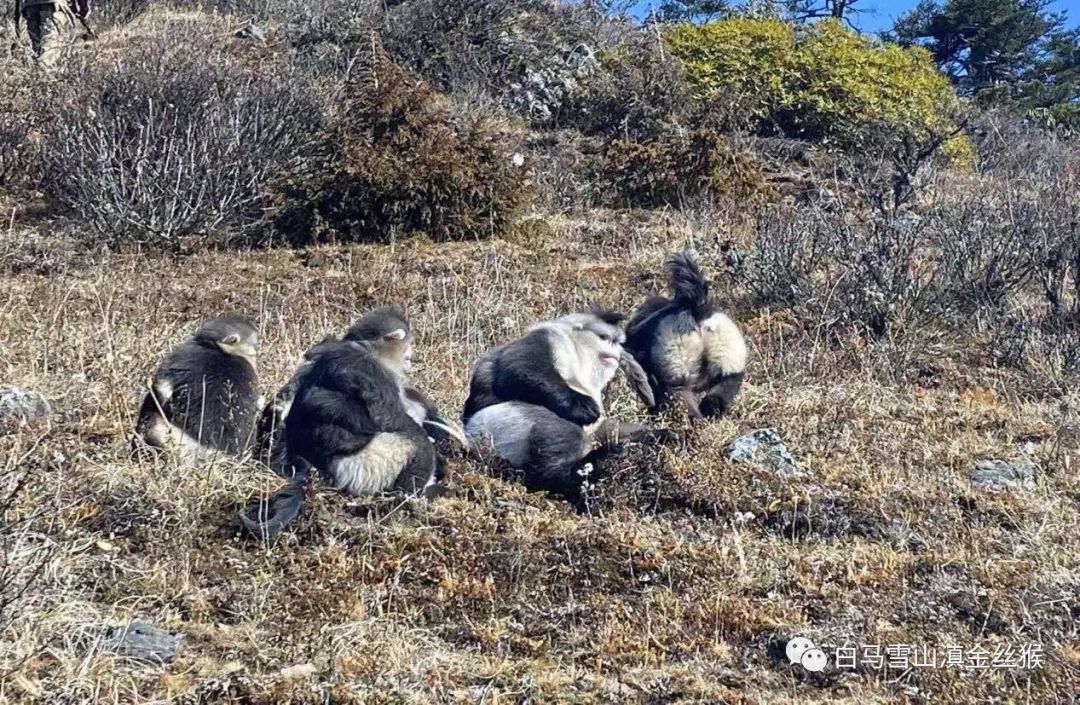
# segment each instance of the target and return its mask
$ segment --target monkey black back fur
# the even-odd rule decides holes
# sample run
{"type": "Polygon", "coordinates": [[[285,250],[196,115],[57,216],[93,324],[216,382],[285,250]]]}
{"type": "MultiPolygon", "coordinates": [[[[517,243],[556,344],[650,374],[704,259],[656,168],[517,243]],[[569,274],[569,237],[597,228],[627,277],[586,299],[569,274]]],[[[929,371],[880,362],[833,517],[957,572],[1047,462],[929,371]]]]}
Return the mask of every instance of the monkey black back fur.
{"type": "Polygon", "coordinates": [[[208,321],[187,341],[169,353],[155,371],[150,390],[145,397],[139,413],[136,430],[150,445],[177,451],[183,460],[194,461],[220,451],[239,456],[248,448],[259,403],[256,368],[254,362],[259,336],[251,320],[235,315],[227,315],[208,321]]]}

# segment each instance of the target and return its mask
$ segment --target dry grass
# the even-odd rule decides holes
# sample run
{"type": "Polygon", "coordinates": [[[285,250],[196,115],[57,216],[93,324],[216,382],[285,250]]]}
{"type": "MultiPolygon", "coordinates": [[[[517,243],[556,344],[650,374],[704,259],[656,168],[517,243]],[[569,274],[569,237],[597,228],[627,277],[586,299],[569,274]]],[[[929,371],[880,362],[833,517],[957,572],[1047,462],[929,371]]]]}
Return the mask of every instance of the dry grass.
{"type": "MultiPolygon", "coordinates": [[[[755,358],[740,405],[731,418],[693,429],[677,415],[663,422],[686,432],[682,448],[642,451],[600,492],[593,515],[582,515],[463,460],[451,465],[454,496],[430,503],[346,498],[320,491],[293,531],[271,546],[236,540],[222,529],[245,499],[275,482],[252,464],[220,462],[186,473],[167,463],[129,457],[126,444],[141,388],[159,357],[203,316],[228,309],[257,317],[263,333],[262,386],[267,395],[287,378],[305,347],[376,304],[402,305],[418,330],[418,381],[444,408],[461,409],[470,365],[480,351],[523,330],[531,321],[595,301],[628,309],[656,286],[663,256],[687,242],[713,256],[721,244],[692,220],[594,212],[587,219],[545,218],[520,225],[527,233],[513,241],[433,245],[422,243],[204,254],[183,259],[95,254],[73,248],[45,226],[15,225],[0,241],[0,382],[41,391],[56,407],[48,426],[16,429],[0,438],[0,467],[28,469],[31,485],[7,518],[27,517],[2,547],[23,571],[42,563],[39,577],[18,603],[0,640],[0,702],[369,703],[705,703],[1072,702],[1080,690],[1080,568],[1078,452],[1056,439],[1061,417],[1057,402],[1022,395],[1023,379],[982,362],[969,341],[936,335],[934,347],[888,350],[856,343],[826,345],[773,313],[744,310],[740,291],[720,292],[745,321],[755,358]],[[775,657],[775,641],[796,633],[823,643],[950,645],[1040,644],[1047,662],[1038,669],[807,672],[775,657]],[[165,669],[125,663],[102,652],[97,626],[134,617],[152,620],[187,636],[179,662],[165,669]],[[967,481],[976,458],[1014,456],[1020,442],[1031,442],[1042,470],[1036,491],[1026,496],[980,495],[967,481]],[[739,432],[776,426],[802,463],[803,476],[786,480],[724,459],[723,449],[739,432]],[[895,360],[932,363],[936,374],[922,386],[895,382],[895,360]]],[[[612,407],[625,416],[640,412],[620,383],[612,407]]]]}

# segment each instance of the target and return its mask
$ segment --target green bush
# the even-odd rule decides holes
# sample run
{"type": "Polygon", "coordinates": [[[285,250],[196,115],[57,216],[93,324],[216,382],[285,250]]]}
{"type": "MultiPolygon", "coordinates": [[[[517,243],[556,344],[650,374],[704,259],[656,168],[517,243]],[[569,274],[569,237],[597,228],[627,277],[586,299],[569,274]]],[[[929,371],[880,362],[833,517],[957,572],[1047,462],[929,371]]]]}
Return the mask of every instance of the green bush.
{"type": "Polygon", "coordinates": [[[671,137],[645,142],[615,140],[607,145],[600,176],[610,201],[621,206],[655,207],[665,205],[680,205],[688,200],[709,199],[725,196],[744,201],[767,197],[772,191],[764,178],[758,161],[751,155],[736,150],[713,129],[699,129],[685,137],[671,137]]]}
{"type": "Polygon", "coordinates": [[[679,23],[667,31],[666,42],[683,65],[685,76],[697,100],[704,102],[720,99],[733,100],[749,119],[765,121],[790,102],[791,85],[795,77],[797,52],[794,27],[783,21],[746,18],[734,18],[701,24],[679,23]]]}
{"type": "MultiPolygon", "coordinates": [[[[778,20],[737,18],[696,25],[683,22],[667,31],[667,42],[681,63],[699,101],[724,100],[739,106],[760,129],[774,129],[791,136],[815,140],[831,140],[846,146],[857,145],[866,125],[886,125],[904,137],[927,142],[954,132],[962,105],[947,78],[938,71],[926,50],[876,42],[848,29],[837,21],[825,21],[798,28],[778,20]]],[[[954,142],[946,146],[946,154],[963,159],[971,147],[954,142]]]]}
{"type": "Polygon", "coordinates": [[[436,240],[454,240],[500,234],[523,206],[528,188],[524,167],[514,159],[517,138],[508,125],[482,115],[456,114],[449,100],[414,75],[379,57],[345,88],[343,104],[324,137],[322,157],[306,163],[276,187],[277,227],[291,243],[302,244],[324,240],[344,241],[381,240],[398,233],[423,232],[436,240]]]}

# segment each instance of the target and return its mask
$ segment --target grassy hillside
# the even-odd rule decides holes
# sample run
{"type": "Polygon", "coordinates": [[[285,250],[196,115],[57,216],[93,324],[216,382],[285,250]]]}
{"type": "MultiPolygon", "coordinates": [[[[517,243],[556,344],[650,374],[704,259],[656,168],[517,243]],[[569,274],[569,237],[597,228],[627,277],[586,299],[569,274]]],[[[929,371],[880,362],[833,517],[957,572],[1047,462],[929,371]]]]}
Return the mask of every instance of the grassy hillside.
{"type": "MultiPolygon", "coordinates": [[[[887,362],[872,348],[833,349],[775,314],[740,310],[755,355],[742,401],[733,417],[697,427],[675,414],[663,423],[686,434],[681,448],[640,450],[602,489],[594,515],[576,515],[563,502],[524,492],[476,462],[452,463],[453,497],[428,503],[342,497],[317,491],[297,528],[270,547],[237,541],[221,530],[246,498],[275,484],[253,464],[216,463],[193,471],[130,456],[126,445],[141,386],[158,358],[206,311],[239,310],[263,323],[262,389],[269,394],[286,379],[305,346],[376,303],[404,305],[418,332],[418,380],[444,408],[459,409],[470,363],[484,347],[522,331],[530,322],[597,299],[627,308],[653,288],[665,253],[686,243],[712,253],[711,236],[681,218],[619,216],[597,211],[585,218],[552,218],[548,231],[527,241],[433,246],[420,244],[201,255],[184,259],[89,254],[55,247],[47,235],[15,228],[5,238],[0,368],[6,381],[42,391],[57,407],[49,424],[16,430],[1,440],[6,473],[28,471],[29,483],[9,513],[27,521],[8,542],[15,568],[41,570],[15,606],[4,638],[5,697],[12,702],[432,702],[889,702],[933,697],[937,702],[1068,702],[1077,684],[1078,459],[1076,434],[1063,433],[1060,404],[1021,394],[1023,379],[981,362],[964,341],[941,340],[932,348],[892,352],[887,362]],[[1001,668],[972,675],[956,668],[806,672],[775,653],[793,633],[824,644],[959,646],[1040,645],[1046,662],[1036,669],[1001,668]],[[172,667],[138,667],[99,651],[98,626],[140,617],[185,634],[187,643],[172,667]],[[791,479],[727,460],[722,449],[742,431],[777,427],[798,460],[802,475],[791,479]],[[988,496],[968,480],[977,458],[1016,456],[1027,443],[1042,471],[1032,492],[988,496]],[[934,369],[918,383],[896,381],[892,364],[934,369]]],[[[611,407],[621,415],[639,414],[629,391],[619,384],[611,407]]]]}
{"type": "MultiPolygon", "coordinates": [[[[234,38],[250,15],[153,8],[132,21],[112,3],[98,44],[75,46],[61,70],[44,78],[13,57],[0,58],[0,290],[0,386],[39,391],[53,407],[45,420],[0,425],[0,703],[486,703],[1071,703],[1080,691],[1080,175],[1076,144],[994,113],[965,117],[964,146],[978,155],[961,164],[938,153],[953,132],[915,138],[872,121],[845,130],[845,145],[784,132],[778,120],[744,125],[725,98],[699,104],[653,31],[527,1],[325,3],[269,2],[266,42],[234,38]],[[129,450],[134,417],[154,365],[205,316],[232,311],[253,317],[261,328],[260,388],[267,397],[288,379],[306,348],[379,304],[401,306],[417,331],[416,384],[455,417],[465,400],[470,367],[482,350],[521,334],[532,322],[597,303],[627,312],[664,286],[663,259],[685,246],[697,250],[720,303],[744,328],[752,353],[745,387],[730,417],[696,425],[676,409],[658,421],[683,439],[671,448],[631,448],[582,514],[472,457],[450,459],[449,496],[428,502],[385,497],[352,499],[312,486],[306,512],[271,545],[238,538],[230,528],[241,506],[279,483],[254,461],[216,461],[191,470],[129,450]],[[116,656],[104,635],[137,619],[184,636],[176,662],[156,666],[116,656]],[[729,459],[727,446],[745,432],[774,427],[798,463],[794,474],[729,459]],[[988,458],[1034,467],[1034,482],[993,493],[972,482],[977,463],[988,458]],[[784,645],[799,635],[822,647],[830,663],[820,674],[788,662],[784,645]],[[936,668],[888,664],[888,646],[936,650],[936,668]],[[585,40],[597,66],[568,79],[560,72],[585,40]],[[857,667],[837,662],[837,647],[857,647],[857,667]],[[876,645],[886,662],[861,658],[876,645]],[[964,665],[945,663],[957,646],[964,665]]],[[[645,419],[635,396],[617,379],[608,409],[620,418],[645,419]]]]}

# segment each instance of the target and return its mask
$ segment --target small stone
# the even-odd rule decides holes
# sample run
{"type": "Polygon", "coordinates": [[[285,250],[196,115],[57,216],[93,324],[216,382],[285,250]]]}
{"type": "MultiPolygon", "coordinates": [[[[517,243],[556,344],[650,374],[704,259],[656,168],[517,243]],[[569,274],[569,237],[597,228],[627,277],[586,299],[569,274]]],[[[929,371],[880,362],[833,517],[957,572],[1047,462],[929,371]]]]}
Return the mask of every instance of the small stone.
{"type": "Polygon", "coordinates": [[[1011,462],[995,459],[984,459],[977,461],[971,477],[972,484],[975,488],[992,493],[999,493],[1009,491],[1030,491],[1035,489],[1036,464],[1027,458],[1019,458],[1011,462]]]}
{"type": "Polygon", "coordinates": [[[279,671],[279,675],[282,679],[289,680],[300,680],[308,678],[316,674],[317,670],[313,664],[309,663],[303,663],[284,668],[279,671]]]}
{"type": "Polygon", "coordinates": [[[266,41],[268,34],[267,28],[253,24],[249,24],[237,31],[235,35],[238,38],[247,40],[266,41]]]}
{"type": "Polygon", "coordinates": [[[52,410],[47,400],[40,393],[14,388],[10,388],[0,391],[0,423],[29,423],[41,420],[49,416],[52,410]]]}
{"type": "Polygon", "coordinates": [[[729,445],[727,452],[728,458],[735,462],[756,464],[770,470],[783,477],[795,477],[801,474],[792,455],[775,428],[753,430],[741,436],[729,445]]]}
{"type": "Polygon", "coordinates": [[[134,621],[127,625],[110,628],[105,637],[103,649],[116,655],[130,659],[158,665],[171,663],[175,660],[183,642],[185,636],[167,631],[146,622],[134,621]]]}

